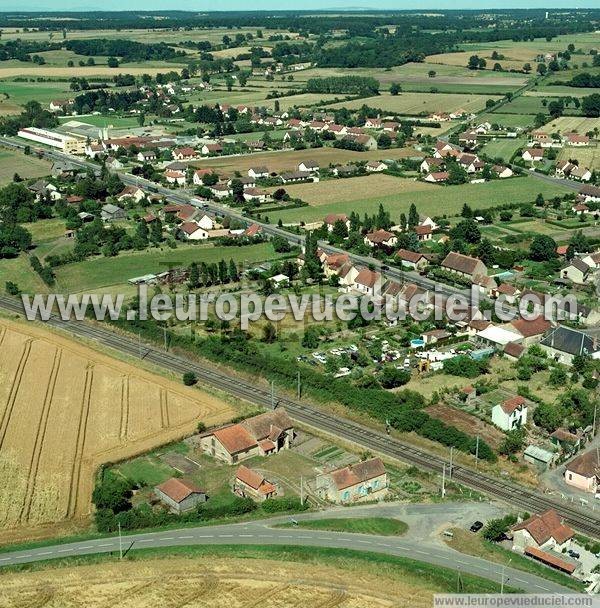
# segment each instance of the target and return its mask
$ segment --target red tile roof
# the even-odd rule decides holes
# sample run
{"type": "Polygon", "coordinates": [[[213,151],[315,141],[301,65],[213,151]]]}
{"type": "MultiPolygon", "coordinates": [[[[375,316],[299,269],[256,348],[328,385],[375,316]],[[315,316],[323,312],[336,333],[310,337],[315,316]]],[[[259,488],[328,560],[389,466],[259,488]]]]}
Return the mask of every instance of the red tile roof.
{"type": "Polygon", "coordinates": [[[512,398],[506,400],[502,402],[501,406],[504,412],[508,415],[512,414],[514,411],[524,405],[526,401],[523,397],[518,395],[512,398]]]}
{"type": "Polygon", "coordinates": [[[233,454],[249,450],[257,445],[257,442],[253,436],[240,424],[236,424],[231,426],[216,430],[213,434],[216,438],[230,454],[233,454]]]}
{"type": "Polygon", "coordinates": [[[331,476],[337,489],[341,490],[375,478],[385,474],[385,468],[380,458],[374,458],[369,460],[357,463],[331,472],[331,476]]]}
{"type": "Polygon", "coordinates": [[[513,527],[513,531],[526,530],[534,539],[538,545],[542,545],[553,537],[557,543],[561,544],[568,540],[574,536],[574,531],[568,526],[562,523],[561,518],[554,509],[550,509],[540,515],[534,515],[513,527]]]}
{"type": "Polygon", "coordinates": [[[568,562],[552,554],[541,550],[535,547],[531,546],[525,548],[525,554],[535,558],[553,567],[571,574],[576,570],[575,565],[568,562]]]}
{"type": "Polygon", "coordinates": [[[194,493],[203,493],[205,492],[192,482],[184,479],[172,478],[157,486],[157,489],[176,502],[180,503],[194,493]]]}
{"type": "Polygon", "coordinates": [[[263,494],[268,494],[274,492],[276,489],[274,485],[266,480],[263,475],[243,465],[240,465],[236,474],[236,479],[253,489],[263,494]]]}
{"type": "Polygon", "coordinates": [[[520,334],[526,338],[543,334],[551,327],[551,323],[540,315],[537,319],[528,320],[521,318],[511,322],[512,327],[517,330],[520,334]]]}

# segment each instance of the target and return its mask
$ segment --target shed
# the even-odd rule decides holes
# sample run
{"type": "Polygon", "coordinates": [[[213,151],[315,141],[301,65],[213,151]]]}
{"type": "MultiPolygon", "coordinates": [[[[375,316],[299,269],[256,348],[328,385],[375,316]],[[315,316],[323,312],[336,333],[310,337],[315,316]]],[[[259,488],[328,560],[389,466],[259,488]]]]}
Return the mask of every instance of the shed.
{"type": "Polygon", "coordinates": [[[180,513],[191,510],[199,503],[207,501],[207,496],[205,492],[192,482],[188,480],[175,478],[172,478],[155,487],[155,495],[175,513],[180,513]]]}
{"type": "Polygon", "coordinates": [[[553,463],[555,459],[555,454],[552,452],[534,445],[529,445],[524,452],[524,459],[525,461],[535,465],[540,470],[544,470],[550,467],[553,463]]]}

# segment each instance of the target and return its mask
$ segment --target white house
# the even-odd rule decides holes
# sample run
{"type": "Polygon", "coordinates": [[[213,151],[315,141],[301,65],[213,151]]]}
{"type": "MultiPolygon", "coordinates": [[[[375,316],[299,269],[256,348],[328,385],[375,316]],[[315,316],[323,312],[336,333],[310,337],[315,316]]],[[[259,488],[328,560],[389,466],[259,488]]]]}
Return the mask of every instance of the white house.
{"type": "Polygon", "coordinates": [[[196,220],[198,226],[208,231],[215,229],[215,225],[216,223],[213,217],[205,213],[200,218],[196,220]]]}
{"type": "Polygon", "coordinates": [[[184,186],[186,182],[186,174],[182,171],[168,170],[163,173],[167,182],[172,184],[176,184],[180,186],[184,186]]]}
{"type": "Polygon", "coordinates": [[[308,160],[298,163],[298,172],[318,172],[320,168],[319,163],[313,160],[308,160]]]}
{"type": "Polygon", "coordinates": [[[183,234],[184,238],[187,240],[193,241],[204,240],[208,239],[209,235],[207,231],[194,222],[184,222],[179,228],[183,234]]]}
{"type": "Polygon", "coordinates": [[[525,425],[527,420],[527,409],[526,400],[520,396],[516,396],[501,403],[495,405],[492,409],[492,422],[497,426],[503,430],[508,431],[518,428],[525,425]]]}
{"type": "Polygon", "coordinates": [[[382,277],[380,273],[371,270],[365,267],[364,269],[360,270],[354,281],[352,286],[354,290],[364,295],[373,296],[379,294],[382,284],[382,277]]]}
{"type": "Polygon", "coordinates": [[[381,229],[374,232],[367,234],[364,239],[365,244],[371,247],[394,247],[397,243],[398,240],[396,235],[394,233],[381,229]]]}
{"type": "Polygon", "coordinates": [[[389,166],[385,163],[380,161],[369,161],[366,165],[366,171],[369,172],[380,172],[385,171],[388,167],[389,166]]]}
{"type": "Polygon", "coordinates": [[[522,159],[528,162],[539,162],[543,160],[544,154],[544,150],[540,148],[527,148],[522,154],[522,159]]]}
{"type": "Polygon", "coordinates": [[[251,167],[247,172],[249,177],[254,179],[265,178],[269,178],[269,172],[268,168],[264,166],[258,167],[251,167]]]}

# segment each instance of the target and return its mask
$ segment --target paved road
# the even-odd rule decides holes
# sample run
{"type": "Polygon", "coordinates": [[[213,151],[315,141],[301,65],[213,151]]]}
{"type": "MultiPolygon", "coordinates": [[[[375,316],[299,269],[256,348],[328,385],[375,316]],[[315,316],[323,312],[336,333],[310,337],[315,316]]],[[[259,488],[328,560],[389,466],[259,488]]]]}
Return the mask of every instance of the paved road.
{"type": "MultiPolygon", "coordinates": [[[[409,558],[479,576],[500,583],[503,575],[501,566],[483,559],[459,553],[441,543],[418,535],[418,521],[425,530],[428,524],[432,530],[441,525],[466,525],[465,514],[478,510],[493,517],[502,511],[491,505],[467,505],[460,503],[431,505],[398,505],[388,504],[338,509],[325,513],[311,513],[294,516],[296,520],[316,519],[335,517],[393,516],[417,526],[417,531],[402,537],[381,536],[320,531],[297,528],[272,528],[275,524],[290,521],[290,517],[281,517],[258,521],[226,525],[206,526],[124,536],[121,544],[124,552],[150,548],[195,545],[293,545],[327,547],[376,552],[394,556],[409,558]]],[[[119,538],[114,536],[104,538],[0,554],[0,566],[15,565],[60,558],[103,553],[119,554],[119,538]]],[[[507,567],[504,573],[504,583],[531,593],[563,593],[569,591],[560,585],[528,573],[507,567]]]]}

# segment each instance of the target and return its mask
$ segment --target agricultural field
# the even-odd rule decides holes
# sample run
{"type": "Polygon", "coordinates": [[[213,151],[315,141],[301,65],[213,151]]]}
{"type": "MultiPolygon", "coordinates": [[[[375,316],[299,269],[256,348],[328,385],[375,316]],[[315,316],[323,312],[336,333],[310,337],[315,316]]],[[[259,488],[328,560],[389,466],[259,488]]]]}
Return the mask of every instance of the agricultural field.
{"type": "MultiPolygon", "coordinates": [[[[510,102],[502,105],[501,107],[494,111],[492,115],[517,114],[534,114],[541,113],[548,114],[547,106],[544,105],[544,99],[548,104],[558,99],[558,97],[554,98],[549,96],[528,96],[525,94],[514,99],[510,102]]],[[[573,107],[570,107],[565,110],[571,114],[576,114],[580,112],[573,107]]],[[[499,116],[498,120],[503,120],[499,116]]]]}
{"type": "MultiPolygon", "coordinates": [[[[432,185],[423,182],[399,178],[388,175],[375,174],[360,177],[325,180],[318,183],[312,183],[284,185],[286,191],[292,198],[299,198],[313,206],[318,207],[344,201],[359,201],[371,196],[373,192],[377,192],[377,197],[384,197],[396,194],[410,192],[432,192],[432,185]]],[[[277,189],[272,187],[271,191],[277,189]]]]}
{"type": "MultiPolygon", "coordinates": [[[[401,213],[408,213],[411,203],[415,203],[420,213],[435,216],[451,216],[459,214],[465,202],[473,208],[483,208],[496,206],[507,203],[533,202],[539,192],[549,198],[568,191],[566,187],[553,185],[528,176],[503,180],[497,180],[481,184],[467,184],[456,186],[427,185],[427,190],[417,190],[411,189],[415,182],[407,179],[408,190],[403,190],[401,185],[398,194],[383,196],[368,196],[359,200],[350,201],[345,200],[314,207],[305,207],[268,214],[271,222],[281,219],[284,223],[307,222],[322,220],[324,216],[330,213],[349,213],[354,210],[360,215],[376,213],[380,203],[392,214],[392,219],[397,220],[401,213]]],[[[351,183],[344,187],[352,188],[351,181],[357,178],[350,178],[345,181],[351,183]]]]}
{"type": "Polygon", "coordinates": [[[491,124],[498,124],[509,129],[525,129],[531,127],[535,124],[535,114],[507,114],[485,113],[478,116],[478,122],[488,122],[491,124]]]}
{"type": "Polygon", "coordinates": [[[0,328],[0,540],[30,537],[40,525],[51,534],[53,526],[66,521],[84,523],[90,513],[94,474],[103,463],[130,457],[193,432],[198,421],[214,425],[230,420],[234,410],[227,404],[197,389],[190,389],[99,353],[73,341],[35,326],[1,320],[0,328]]]}
{"type": "Polygon", "coordinates": [[[237,170],[244,173],[251,167],[266,165],[270,172],[281,172],[289,170],[296,170],[300,162],[310,159],[320,163],[321,167],[348,163],[354,161],[363,161],[387,159],[396,159],[423,155],[411,148],[397,148],[386,150],[379,150],[360,152],[329,147],[301,150],[277,151],[247,155],[222,158],[216,157],[190,163],[198,168],[215,168],[213,170],[233,173],[237,170]]]}
{"type": "Polygon", "coordinates": [[[0,80],[0,115],[13,114],[18,114],[21,110],[20,106],[24,104],[28,101],[34,99],[43,104],[48,104],[51,100],[56,99],[68,98],[72,95],[67,82],[44,82],[28,81],[0,80]]]}
{"type": "Polygon", "coordinates": [[[396,96],[385,93],[379,96],[353,100],[353,101],[334,104],[328,107],[335,108],[345,107],[349,109],[358,109],[364,105],[400,114],[418,115],[423,113],[428,114],[434,112],[451,112],[455,110],[462,109],[468,112],[478,112],[484,108],[487,99],[501,99],[497,96],[490,95],[427,93],[416,93],[404,92],[396,96]]]}
{"type": "Polygon", "coordinates": [[[16,172],[23,179],[37,178],[48,175],[51,165],[48,161],[32,156],[25,157],[22,153],[2,148],[0,151],[0,187],[11,182],[16,172]]]}
{"type": "MultiPolygon", "coordinates": [[[[49,564],[29,572],[24,571],[4,574],[0,599],[8,606],[67,605],[74,608],[101,608],[115,603],[130,608],[153,608],[157,606],[182,606],[200,608],[209,605],[215,608],[239,608],[252,605],[256,601],[265,606],[340,608],[407,608],[424,608],[431,605],[435,592],[454,592],[456,585],[456,573],[450,570],[404,559],[376,554],[314,547],[237,546],[218,547],[200,546],[164,549],[154,552],[134,553],[120,563],[109,559],[92,559],[90,564],[49,564]]],[[[495,592],[498,586],[490,582],[464,573],[460,578],[465,592],[495,592]]]]}
{"type": "Polygon", "coordinates": [[[543,129],[549,132],[554,132],[565,133],[574,132],[584,134],[595,129],[600,129],[600,120],[595,118],[573,117],[565,116],[552,120],[544,125],[543,129]]]}

